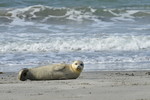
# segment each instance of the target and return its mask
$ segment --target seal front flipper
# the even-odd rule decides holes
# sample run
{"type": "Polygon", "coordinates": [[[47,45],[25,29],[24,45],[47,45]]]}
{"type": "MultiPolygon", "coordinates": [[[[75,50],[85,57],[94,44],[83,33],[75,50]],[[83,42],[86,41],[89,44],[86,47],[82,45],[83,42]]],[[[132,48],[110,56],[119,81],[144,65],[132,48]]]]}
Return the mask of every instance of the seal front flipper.
{"type": "Polygon", "coordinates": [[[27,79],[27,74],[28,70],[29,69],[25,68],[21,70],[18,75],[18,79],[22,81],[28,80],[27,79]]]}
{"type": "Polygon", "coordinates": [[[57,64],[52,67],[54,67],[54,71],[62,71],[66,68],[66,64],[57,64]]]}

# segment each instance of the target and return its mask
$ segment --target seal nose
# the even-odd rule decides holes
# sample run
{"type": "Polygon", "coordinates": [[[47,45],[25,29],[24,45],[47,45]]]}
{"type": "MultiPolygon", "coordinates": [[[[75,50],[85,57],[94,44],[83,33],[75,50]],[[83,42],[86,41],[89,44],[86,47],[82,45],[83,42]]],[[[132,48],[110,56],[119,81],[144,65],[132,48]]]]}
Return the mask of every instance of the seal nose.
{"type": "Polygon", "coordinates": [[[79,66],[76,67],[78,68],[76,69],[81,70],[81,67],[79,66]]]}

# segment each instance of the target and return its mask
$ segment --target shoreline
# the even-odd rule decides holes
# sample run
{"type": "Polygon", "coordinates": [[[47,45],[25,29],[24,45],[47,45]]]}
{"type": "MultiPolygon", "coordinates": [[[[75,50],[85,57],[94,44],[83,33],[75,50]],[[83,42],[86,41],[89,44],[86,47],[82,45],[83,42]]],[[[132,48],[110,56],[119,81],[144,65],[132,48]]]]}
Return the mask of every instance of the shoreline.
{"type": "Polygon", "coordinates": [[[81,75],[78,79],[70,80],[56,80],[36,81],[29,81],[31,80],[25,81],[19,81],[17,78],[17,73],[15,72],[5,72],[0,74],[0,91],[1,99],[4,100],[42,100],[40,99],[48,100],[50,99],[55,100],[61,99],[62,100],[66,100],[70,99],[77,100],[92,100],[90,99],[99,100],[150,100],[150,94],[149,96],[150,88],[150,70],[143,71],[91,71],[81,73],[81,75]]]}

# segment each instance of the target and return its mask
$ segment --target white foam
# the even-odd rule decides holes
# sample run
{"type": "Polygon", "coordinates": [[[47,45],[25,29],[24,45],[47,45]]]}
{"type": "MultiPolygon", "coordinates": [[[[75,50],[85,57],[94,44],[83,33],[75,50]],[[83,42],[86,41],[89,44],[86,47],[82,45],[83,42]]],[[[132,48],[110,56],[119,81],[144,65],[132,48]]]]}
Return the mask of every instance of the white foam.
{"type": "Polygon", "coordinates": [[[149,50],[150,48],[150,36],[104,36],[100,37],[96,37],[90,38],[86,37],[84,38],[78,37],[62,38],[56,37],[52,38],[46,37],[36,42],[37,41],[25,43],[24,40],[13,43],[8,43],[0,46],[0,52],[11,52],[15,51],[20,52],[45,52],[49,51],[56,52],[76,51],[92,51],[115,50],[127,51],[134,50],[140,50],[144,49],[149,50]]]}
{"type": "Polygon", "coordinates": [[[125,21],[135,21],[135,18],[142,18],[143,20],[143,17],[148,16],[150,14],[149,11],[145,10],[127,10],[120,12],[121,13],[114,15],[117,16],[111,19],[114,21],[118,21],[116,20],[125,21]],[[139,14],[137,13],[143,13],[141,14],[137,15],[139,14]]]}
{"type": "Polygon", "coordinates": [[[24,26],[29,25],[34,25],[35,23],[31,21],[26,21],[26,18],[29,19],[29,20],[37,17],[35,14],[35,13],[45,9],[44,6],[40,5],[35,5],[37,6],[31,6],[23,8],[12,9],[8,10],[8,12],[6,13],[11,14],[11,17],[10,17],[12,20],[13,21],[9,24],[12,25],[24,26]]]}
{"type": "Polygon", "coordinates": [[[86,19],[87,20],[91,20],[95,21],[96,20],[97,22],[96,18],[97,20],[97,16],[93,14],[96,10],[97,9],[94,9],[90,7],[89,6],[89,10],[91,11],[87,12],[83,10],[69,9],[67,11],[66,16],[68,16],[67,19],[78,21],[82,21],[86,19]]]}
{"type": "MultiPolygon", "coordinates": [[[[113,12],[113,9],[107,9],[109,10],[105,10],[107,11],[111,13],[111,14],[115,16],[116,17],[112,17],[111,20],[115,21],[119,21],[117,20],[122,21],[134,21],[135,16],[134,18],[133,14],[134,14],[140,11],[138,10],[129,10],[123,11],[119,13],[117,13],[113,12]]],[[[122,10],[121,8],[120,10],[122,10]]]]}

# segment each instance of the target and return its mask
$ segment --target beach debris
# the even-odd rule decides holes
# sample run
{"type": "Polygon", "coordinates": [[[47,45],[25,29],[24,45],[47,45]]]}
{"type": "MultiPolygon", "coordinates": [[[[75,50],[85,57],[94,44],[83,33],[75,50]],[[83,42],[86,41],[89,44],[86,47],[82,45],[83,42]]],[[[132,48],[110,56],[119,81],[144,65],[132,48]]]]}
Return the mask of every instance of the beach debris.
{"type": "Polygon", "coordinates": [[[115,73],[117,75],[124,75],[122,74],[119,72],[115,73]]]}
{"type": "Polygon", "coordinates": [[[89,83],[80,83],[80,85],[92,85],[89,83]]]}
{"type": "Polygon", "coordinates": [[[149,75],[150,75],[150,72],[147,72],[144,74],[149,75]]]}
{"type": "Polygon", "coordinates": [[[11,93],[13,92],[9,90],[8,92],[7,90],[7,93],[11,93]]]}
{"type": "Polygon", "coordinates": [[[126,73],[125,75],[132,76],[134,76],[134,73],[128,74],[130,73],[126,73]]]}
{"type": "Polygon", "coordinates": [[[119,75],[124,75],[131,76],[135,76],[134,73],[129,74],[131,73],[124,73],[126,74],[122,73],[119,72],[114,74],[119,75]]]}
{"type": "Polygon", "coordinates": [[[0,72],[0,74],[3,74],[3,72],[0,72]]]}

